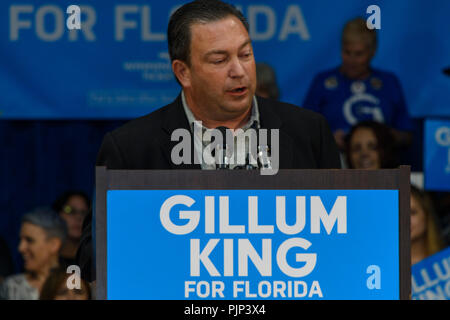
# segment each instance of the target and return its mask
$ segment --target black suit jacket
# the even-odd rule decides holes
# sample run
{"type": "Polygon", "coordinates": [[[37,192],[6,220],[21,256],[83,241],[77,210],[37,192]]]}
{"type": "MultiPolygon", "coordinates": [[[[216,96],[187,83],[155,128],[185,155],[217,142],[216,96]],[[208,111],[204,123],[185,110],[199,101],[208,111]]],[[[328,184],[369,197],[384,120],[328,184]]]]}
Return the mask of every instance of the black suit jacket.
{"type": "MultiPolygon", "coordinates": [[[[105,166],[109,169],[201,169],[200,164],[187,164],[175,165],[171,160],[171,150],[179,141],[171,141],[171,135],[173,131],[179,128],[191,130],[179,96],[174,102],[150,114],[131,121],[119,128],[105,135],[97,159],[97,166],[105,166]]],[[[279,169],[289,169],[340,168],[340,157],[334,138],[324,117],[312,111],[289,104],[257,97],[260,116],[260,126],[264,129],[279,129],[279,169]]],[[[95,280],[95,268],[93,268],[91,226],[92,215],[88,215],[84,224],[83,236],[77,256],[78,262],[82,270],[83,278],[89,281],[95,280]]]]}
{"type": "MultiPolygon", "coordinates": [[[[175,165],[171,160],[171,150],[179,141],[171,141],[171,135],[173,131],[179,128],[191,130],[179,96],[174,102],[150,114],[129,122],[105,136],[97,158],[97,165],[104,165],[111,169],[200,169],[200,164],[187,164],[175,165]]],[[[311,111],[289,104],[257,97],[258,103],[261,129],[279,129],[279,169],[340,168],[340,161],[338,149],[333,136],[324,117],[311,111]]]]}

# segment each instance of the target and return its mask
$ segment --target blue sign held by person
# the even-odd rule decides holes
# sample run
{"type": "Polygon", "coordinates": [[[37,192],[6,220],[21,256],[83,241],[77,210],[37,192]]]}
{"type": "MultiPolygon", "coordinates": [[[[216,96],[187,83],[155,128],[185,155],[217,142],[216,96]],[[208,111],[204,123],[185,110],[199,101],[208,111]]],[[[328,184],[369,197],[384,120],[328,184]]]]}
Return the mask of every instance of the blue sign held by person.
{"type": "Polygon", "coordinates": [[[450,247],[445,249],[432,256],[427,258],[412,266],[411,272],[412,276],[412,299],[417,300],[450,300],[450,247]]]}
{"type": "Polygon", "coordinates": [[[425,137],[424,146],[425,144],[424,162],[425,188],[431,190],[450,191],[450,120],[441,119],[441,120],[428,119],[425,123],[425,137]]]}

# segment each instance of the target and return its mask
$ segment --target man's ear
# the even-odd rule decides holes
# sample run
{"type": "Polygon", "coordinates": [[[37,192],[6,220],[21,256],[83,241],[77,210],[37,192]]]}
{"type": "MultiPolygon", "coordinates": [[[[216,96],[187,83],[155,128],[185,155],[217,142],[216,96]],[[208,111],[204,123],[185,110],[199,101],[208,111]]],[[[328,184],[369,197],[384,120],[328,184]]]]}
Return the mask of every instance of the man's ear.
{"type": "Polygon", "coordinates": [[[183,87],[190,87],[191,82],[191,78],[190,69],[185,62],[184,62],[180,60],[174,60],[172,63],[172,69],[176,77],[183,87]]]}

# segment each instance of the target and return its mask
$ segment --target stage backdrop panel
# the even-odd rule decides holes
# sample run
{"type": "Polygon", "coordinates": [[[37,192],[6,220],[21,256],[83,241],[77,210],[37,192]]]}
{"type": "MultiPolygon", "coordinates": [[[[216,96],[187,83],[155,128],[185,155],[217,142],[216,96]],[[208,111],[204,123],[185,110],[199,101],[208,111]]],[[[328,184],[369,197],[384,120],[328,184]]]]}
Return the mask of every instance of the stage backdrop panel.
{"type": "MultiPolygon", "coordinates": [[[[2,0],[0,4],[0,86],[2,93],[0,100],[0,118],[9,119],[93,119],[132,118],[146,114],[172,101],[180,91],[173,76],[167,51],[166,30],[170,14],[184,1],[92,1],[80,3],[82,30],[67,30],[66,21],[69,17],[65,10],[74,1],[59,0],[18,2],[11,0],[2,0]]],[[[381,28],[379,32],[379,47],[372,66],[397,73],[403,87],[410,113],[414,117],[429,115],[450,115],[450,79],[442,73],[442,69],[450,65],[450,38],[443,36],[449,29],[447,22],[450,2],[446,0],[436,0],[429,2],[403,0],[389,1],[356,0],[284,1],[229,1],[241,9],[249,21],[257,61],[271,64],[276,71],[283,101],[301,105],[311,81],[318,72],[337,66],[340,62],[340,40],[342,27],[346,21],[357,16],[368,17],[367,8],[375,3],[381,10],[381,28]]]]}

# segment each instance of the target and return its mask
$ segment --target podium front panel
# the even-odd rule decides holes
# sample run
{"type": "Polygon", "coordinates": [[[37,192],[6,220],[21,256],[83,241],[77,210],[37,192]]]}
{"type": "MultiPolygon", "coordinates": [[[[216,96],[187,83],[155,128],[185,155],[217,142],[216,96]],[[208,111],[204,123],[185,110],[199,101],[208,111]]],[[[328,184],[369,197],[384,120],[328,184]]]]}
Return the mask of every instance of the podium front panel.
{"type": "Polygon", "coordinates": [[[315,299],[330,300],[405,299],[409,297],[410,279],[408,259],[409,244],[405,236],[405,227],[409,228],[405,214],[404,189],[400,187],[402,169],[371,172],[352,170],[296,170],[280,171],[276,177],[261,176],[255,172],[157,171],[109,171],[99,168],[100,173],[97,182],[97,257],[97,282],[99,298],[107,299],[194,300],[242,300],[315,299]]]}

